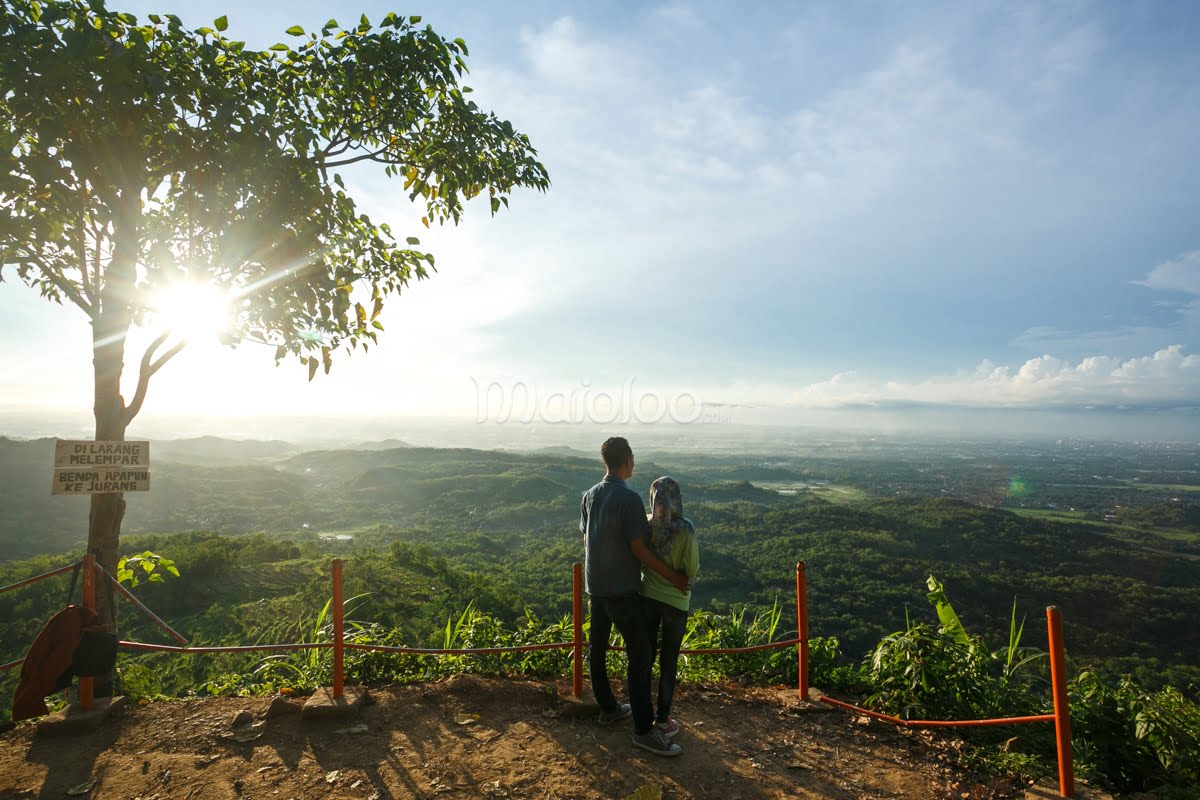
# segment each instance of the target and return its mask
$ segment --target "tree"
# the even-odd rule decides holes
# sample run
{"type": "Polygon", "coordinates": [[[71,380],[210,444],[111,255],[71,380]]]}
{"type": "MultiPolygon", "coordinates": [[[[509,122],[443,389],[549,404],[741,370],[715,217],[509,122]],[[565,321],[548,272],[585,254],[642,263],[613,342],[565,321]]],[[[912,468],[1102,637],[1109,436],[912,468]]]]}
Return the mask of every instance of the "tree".
{"type": "MultiPolygon", "coordinates": [[[[89,316],[93,332],[95,437],[120,441],[146,398],[151,380],[187,343],[163,331],[140,356],[131,399],[121,395],[128,333],[151,317],[156,296],[173,287],[218,287],[231,312],[225,343],[258,342],[273,346],[275,362],[298,358],[312,376],[322,367],[328,373],[334,353],[376,343],[384,301],[434,268],[434,257],[358,211],[336,168],[372,161],[403,184],[426,226],[459,221],[466,201],[486,193],[494,215],[517,186],[546,190],[549,177],[526,136],[471,101],[460,80],[466,71],[467,45],[419,26],[420,18],[389,14],[375,27],[365,18],[349,29],[330,19],[317,34],[295,26],[286,31],[292,42],[258,52],[226,37],[227,18],[191,31],[174,15],[150,15],[146,21],[106,9],[103,0],[9,0],[0,12],[0,281],[8,269],[50,301],[72,303],[89,316]]],[[[124,502],[122,494],[92,495],[88,549],[115,575],[124,502]]],[[[111,624],[116,622],[110,596],[100,598],[101,614],[111,624]]]]}

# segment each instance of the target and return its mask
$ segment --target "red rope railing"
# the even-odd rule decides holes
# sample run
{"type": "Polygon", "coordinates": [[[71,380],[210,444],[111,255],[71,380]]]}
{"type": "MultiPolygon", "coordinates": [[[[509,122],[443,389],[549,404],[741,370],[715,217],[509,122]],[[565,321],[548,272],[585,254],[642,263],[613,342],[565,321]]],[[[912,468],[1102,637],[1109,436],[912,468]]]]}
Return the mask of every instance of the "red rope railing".
{"type": "MultiPolygon", "coordinates": [[[[101,574],[131,603],[182,646],[156,644],[121,640],[118,645],[131,650],[185,654],[223,654],[257,652],[278,652],[332,649],[334,653],[334,697],[344,695],[344,650],[382,652],[403,655],[479,655],[572,649],[573,691],[577,698],[583,694],[583,641],[582,565],[574,563],[572,579],[573,641],[502,647],[464,648],[421,648],[345,642],[341,559],[333,560],[332,585],[333,642],[221,646],[193,646],[101,568],[90,553],[83,561],[83,605],[94,609],[95,576],[101,574]]],[[[818,701],[904,727],[963,727],[1055,722],[1061,796],[1070,798],[1075,793],[1061,618],[1057,607],[1046,608],[1054,707],[1054,714],[975,720],[907,720],[860,707],[819,694],[818,701]]],[[[797,646],[798,672],[798,694],[801,700],[808,699],[809,690],[807,582],[805,562],[795,564],[798,635],[788,640],[744,647],[681,649],[681,655],[733,655],[797,646]]],[[[69,565],[2,588],[0,594],[72,570],[77,565],[69,565]]],[[[85,709],[91,706],[91,678],[80,679],[80,704],[85,709]]],[[[0,672],[21,665],[22,659],[0,666],[0,672]]]]}
{"type": "Polygon", "coordinates": [[[819,701],[837,706],[871,717],[906,727],[962,727],[1000,725],[1039,722],[1056,721],[1056,715],[1052,714],[990,719],[945,721],[941,720],[909,720],[873,711],[848,703],[831,698],[825,695],[819,695],[819,701]]]}
{"type": "Polygon", "coordinates": [[[188,645],[188,640],[176,631],[152,611],[127,589],[114,578],[100,565],[96,563],[96,569],[109,579],[111,585],[148,618],[167,634],[183,645],[188,645]]]}
{"type": "MultiPolygon", "coordinates": [[[[781,649],[798,645],[801,641],[798,637],[785,640],[756,645],[726,648],[712,648],[680,649],[680,655],[731,655],[749,653],[777,649],[781,649]]],[[[608,650],[623,652],[627,649],[623,646],[610,646],[608,650]]]]}
{"type": "Polygon", "coordinates": [[[374,645],[355,643],[346,643],[345,648],[364,651],[389,652],[398,654],[419,655],[487,655],[505,653],[512,653],[574,648],[575,642],[560,642],[501,647],[465,648],[420,648],[396,646],[374,645]]]}
{"type": "Polygon", "coordinates": [[[64,566],[46,573],[20,581],[16,583],[0,588],[0,594],[26,586],[70,571],[80,565],[76,563],[64,566]]]}
{"type": "Polygon", "coordinates": [[[249,645],[241,646],[179,646],[155,644],[121,640],[118,644],[126,649],[154,652],[169,652],[183,654],[221,654],[255,652],[290,651],[321,649],[329,649],[334,647],[334,642],[249,645]]]}

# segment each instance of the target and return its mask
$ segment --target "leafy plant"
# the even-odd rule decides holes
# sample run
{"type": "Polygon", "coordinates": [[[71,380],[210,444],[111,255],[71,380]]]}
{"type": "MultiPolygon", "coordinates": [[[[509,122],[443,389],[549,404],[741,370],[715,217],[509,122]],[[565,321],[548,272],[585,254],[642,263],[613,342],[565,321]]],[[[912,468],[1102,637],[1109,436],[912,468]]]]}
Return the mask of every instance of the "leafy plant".
{"type": "Polygon", "coordinates": [[[1128,677],[1115,682],[1105,679],[1095,672],[1085,671],[1072,680],[1069,689],[1075,752],[1083,771],[1124,792],[1153,791],[1168,787],[1194,790],[1200,783],[1200,706],[1186,698],[1174,687],[1166,687],[1156,692],[1145,692],[1128,677]]]}
{"type": "Polygon", "coordinates": [[[865,667],[865,677],[873,689],[867,701],[906,717],[958,719],[1025,712],[1043,701],[1036,690],[1045,688],[1045,682],[1033,673],[1033,667],[1046,658],[1044,651],[1020,646],[1025,621],[1017,622],[1015,599],[1010,619],[1007,647],[988,652],[981,640],[966,631],[946,594],[943,584],[931,575],[927,580],[927,599],[934,607],[941,624],[935,631],[923,623],[912,623],[906,607],[906,629],[883,638],[868,658],[865,667]]]}
{"type": "Polygon", "coordinates": [[[872,690],[866,703],[907,718],[942,719],[966,719],[987,716],[999,710],[1001,699],[988,672],[989,660],[980,641],[970,640],[965,644],[921,623],[914,623],[904,631],[885,636],[865,661],[864,677],[872,690]]]}
{"type": "MultiPolygon", "coordinates": [[[[329,684],[332,680],[332,655],[328,649],[309,648],[301,650],[282,653],[263,658],[253,672],[257,680],[272,687],[283,686],[299,689],[312,689],[329,684]]],[[[298,634],[298,643],[319,644],[333,642],[332,598],[330,598],[312,621],[306,624],[302,618],[294,629],[298,634]]],[[[360,622],[346,616],[354,613],[359,606],[353,605],[368,595],[360,594],[343,601],[343,626],[346,639],[363,636],[364,631],[374,630],[376,624],[360,622]]]]}
{"type": "MultiPolygon", "coordinates": [[[[1046,660],[1045,652],[1020,645],[1025,621],[1017,622],[1015,601],[1010,618],[1008,645],[988,655],[980,640],[967,634],[948,600],[942,585],[930,576],[928,600],[936,607],[942,625],[935,631],[920,621],[884,638],[868,658],[863,674],[870,686],[869,703],[907,717],[948,719],[1048,712],[1050,703],[1048,683],[1038,669],[1046,660]]],[[[1200,783],[1200,707],[1176,688],[1168,686],[1150,693],[1126,677],[1116,680],[1085,670],[1070,681],[1068,694],[1076,760],[1080,772],[1121,791],[1158,791],[1165,797],[1199,797],[1195,787],[1200,783]]],[[[984,744],[970,748],[970,762],[1019,774],[1034,774],[1054,753],[1051,732],[1041,727],[1020,733],[1028,753],[1007,753],[987,744],[996,734],[975,734],[984,744]]]]}
{"type": "Polygon", "coordinates": [[[941,623],[939,633],[949,637],[961,645],[969,648],[974,646],[974,642],[969,637],[945,594],[943,585],[931,574],[927,580],[928,593],[927,598],[934,606],[941,623]]]}
{"type": "Polygon", "coordinates": [[[1028,687],[1029,679],[1041,679],[1032,672],[1032,666],[1048,659],[1048,653],[1037,648],[1020,646],[1025,622],[1024,617],[1018,626],[1016,618],[1017,607],[1015,598],[1014,601],[1010,621],[1008,642],[1006,647],[992,651],[992,658],[1002,665],[1000,680],[1005,687],[1028,687]]]}
{"type": "Polygon", "coordinates": [[[177,577],[181,576],[174,561],[147,550],[139,554],[131,556],[122,556],[117,563],[116,580],[120,583],[128,583],[131,588],[137,587],[142,580],[153,583],[160,583],[164,581],[164,573],[177,577]]]}

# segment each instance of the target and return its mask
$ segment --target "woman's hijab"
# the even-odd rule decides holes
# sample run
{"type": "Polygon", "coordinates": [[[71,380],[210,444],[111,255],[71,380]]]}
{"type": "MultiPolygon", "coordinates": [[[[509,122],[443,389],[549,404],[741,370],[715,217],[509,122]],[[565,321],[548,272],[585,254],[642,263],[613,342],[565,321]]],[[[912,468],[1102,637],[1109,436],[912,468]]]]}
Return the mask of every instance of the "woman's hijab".
{"type": "Polygon", "coordinates": [[[650,502],[651,510],[647,517],[651,528],[651,536],[650,547],[663,559],[671,552],[676,536],[682,532],[692,533],[693,529],[692,523],[683,517],[682,497],[680,485],[675,479],[669,476],[663,476],[653,481],[650,488],[650,502]]]}

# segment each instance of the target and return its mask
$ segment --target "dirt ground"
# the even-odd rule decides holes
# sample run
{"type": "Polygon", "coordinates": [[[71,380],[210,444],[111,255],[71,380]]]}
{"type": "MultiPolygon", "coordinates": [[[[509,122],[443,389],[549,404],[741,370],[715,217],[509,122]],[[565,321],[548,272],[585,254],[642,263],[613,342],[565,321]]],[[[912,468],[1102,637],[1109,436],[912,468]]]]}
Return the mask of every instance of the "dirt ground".
{"type": "MultiPolygon", "coordinates": [[[[297,702],[279,698],[220,698],[126,706],[98,730],[68,737],[39,735],[34,726],[20,726],[0,736],[0,800],[79,797],[154,800],[355,798],[381,800],[389,798],[596,798],[760,800],[783,798],[885,798],[892,800],[1043,798],[1058,796],[1046,786],[1019,786],[1008,780],[975,778],[958,766],[956,740],[867,720],[845,711],[812,711],[796,703],[793,691],[681,687],[676,703],[683,755],[668,760],[632,749],[629,722],[601,728],[587,712],[595,708],[569,700],[570,684],[461,676],[439,683],[370,689],[374,702],[350,720],[301,720],[297,702]]],[[[1078,798],[1107,797],[1082,787],[1078,798]]]]}

